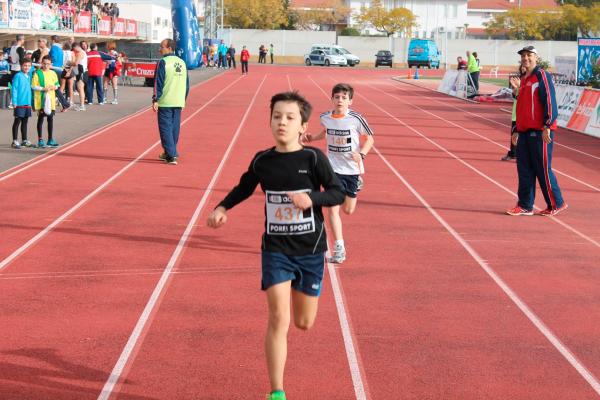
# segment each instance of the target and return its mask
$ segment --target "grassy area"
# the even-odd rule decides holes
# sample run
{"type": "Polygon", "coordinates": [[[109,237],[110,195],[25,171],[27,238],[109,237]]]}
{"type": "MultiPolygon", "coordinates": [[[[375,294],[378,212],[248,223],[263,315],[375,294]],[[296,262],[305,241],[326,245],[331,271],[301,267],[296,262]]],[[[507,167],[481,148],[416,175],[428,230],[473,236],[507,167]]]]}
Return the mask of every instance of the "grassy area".
{"type": "Polygon", "coordinates": [[[508,79],[506,78],[484,78],[480,77],[480,82],[483,82],[492,84],[503,87],[508,85],[508,79]]]}

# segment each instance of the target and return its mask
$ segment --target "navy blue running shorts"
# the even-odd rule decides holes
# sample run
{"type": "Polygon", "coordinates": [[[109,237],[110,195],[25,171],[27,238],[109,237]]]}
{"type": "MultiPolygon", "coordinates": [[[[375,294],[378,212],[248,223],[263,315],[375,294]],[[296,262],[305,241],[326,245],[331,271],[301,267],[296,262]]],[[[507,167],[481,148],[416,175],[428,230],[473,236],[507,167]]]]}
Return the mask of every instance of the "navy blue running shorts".
{"type": "Polygon", "coordinates": [[[318,253],[313,255],[291,256],[276,252],[272,252],[262,251],[262,274],[261,289],[266,290],[276,284],[288,281],[292,282],[291,287],[296,290],[310,296],[319,296],[321,289],[324,270],[324,253],[318,253]]]}
{"type": "Polygon", "coordinates": [[[23,118],[27,118],[31,117],[32,113],[32,111],[31,107],[27,107],[17,106],[15,107],[14,108],[13,115],[14,117],[23,118]]]}
{"type": "Polygon", "coordinates": [[[358,189],[358,185],[359,175],[344,175],[335,173],[342,184],[345,193],[347,197],[353,198],[357,198],[358,189]]]}

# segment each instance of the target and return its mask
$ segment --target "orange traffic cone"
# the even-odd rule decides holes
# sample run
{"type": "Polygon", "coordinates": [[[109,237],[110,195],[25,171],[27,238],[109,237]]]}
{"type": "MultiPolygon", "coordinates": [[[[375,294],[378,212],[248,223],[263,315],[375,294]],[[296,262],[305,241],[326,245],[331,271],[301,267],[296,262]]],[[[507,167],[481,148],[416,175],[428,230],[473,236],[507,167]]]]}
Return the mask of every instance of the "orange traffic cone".
{"type": "Polygon", "coordinates": [[[408,71],[407,75],[407,79],[412,79],[411,68],[409,68],[408,71]]]}

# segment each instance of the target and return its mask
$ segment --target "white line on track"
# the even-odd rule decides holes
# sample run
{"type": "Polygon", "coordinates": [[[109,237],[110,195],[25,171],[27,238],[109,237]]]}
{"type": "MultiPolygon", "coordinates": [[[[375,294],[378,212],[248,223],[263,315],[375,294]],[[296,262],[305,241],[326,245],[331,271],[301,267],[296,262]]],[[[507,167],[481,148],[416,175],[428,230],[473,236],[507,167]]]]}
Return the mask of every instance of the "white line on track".
{"type": "MultiPolygon", "coordinates": [[[[354,334],[351,328],[346,310],[341,282],[338,279],[336,270],[332,264],[328,262],[327,265],[330,277],[341,328],[345,348],[354,388],[355,394],[357,400],[367,400],[368,386],[365,379],[363,379],[362,364],[358,356],[354,343],[354,334]]],[[[308,77],[323,94],[329,100],[328,94],[309,76],[308,77]]]]}
{"type": "MultiPolygon", "coordinates": [[[[489,121],[502,126],[509,127],[510,129],[510,125],[488,118],[478,114],[467,111],[463,108],[457,107],[450,104],[452,102],[444,102],[431,97],[425,96],[421,96],[424,98],[453,108],[459,110],[464,113],[471,115],[475,117],[489,121]]],[[[587,156],[593,158],[600,160],[600,157],[596,156],[574,148],[555,141],[556,145],[566,148],[570,150],[587,156]]],[[[435,90],[431,89],[421,88],[439,93],[435,90]]],[[[401,87],[398,85],[393,85],[396,87],[401,87]]],[[[567,127],[563,129],[568,129],[567,127]]],[[[397,82],[397,80],[393,80],[397,82]]]]}
{"type": "MultiPolygon", "coordinates": [[[[57,149],[46,152],[29,160],[8,169],[4,171],[0,172],[0,182],[5,180],[17,174],[26,170],[35,165],[45,161],[59,154],[101,134],[116,126],[128,121],[133,118],[149,111],[150,107],[147,106],[129,115],[122,117],[117,120],[112,122],[104,127],[94,130],[84,135],[57,149]]],[[[193,86],[192,89],[202,85],[221,75],[215,75],[193,86]]]]}
{"type": "Polygon", "coordinates": [[[97,400],[108,400],[112,394],[116,385],[119,381],[122,374],[143,332],[163,293],[165,287],[169,280],[171,273],[183,250],[187,242],[205,204],[220,175],[223,168],[239,136],[243,126],[258,95],[268,75],[265,75],[259,85],[241,120],[239,125],[225,153],[191,218],[187,227],[181,237],[164,271],[129,338],[124,348],[100,394],[97,400]]]}
{"type": "MultiPolygon", "coordinates": [[[[412,107],[413,107],[423,112],[439,119],[462,130],[500,147],[506,151],[508,147],[474,131],[459,124],[453,122],[445,118],[416,105],[404,100],[399,97],[382,90],[369,85],[369,87],[412,107]]],[[[600,188],[594,186],[559,170],[555,168],[552,168],[557,174],[562,175],[570,179],[595,191],[600,192],[600,188]]],[[[424,98],[432,100],[431,98],[424,96],[424,98]]],[[[393,87],[397,87],[396,85],[392,85],[393,87]]],[[[442,104],[447,105],[447,102],[442,104]]]]}
{"type": "MultiPolygon", "coordinates": [[[[412,131],[427,141],[470,169],[474,172],[513,196],[518,198],[517,194],[509,189],[505,186],[456,155],[421,132],[396,117],[375,103],[364,96],[359,94],[358,96],[362,98],[367,102],[373,105],[381,111],[399,123],[412,131]]],[[[558,218],[550,216],[551,217],[543,217],[548,218],[554,222],[564,227],[595,246],[600,248],[600,243],[592,238],[584,234],[558,218]]],[[[540,207],[534,206],[538,211],[540,207]]]]}
{"type": "Polygon", "coordinates": [[[481,267],[533,324],[590,385],[596,393],[600,395],[600,384],[594,376],[559,339],[529,307],[500,277],[494,270],[449,223],[446,222],[437,212],[393,166],[379,151],[376,147],[375,151],[393,173],[411,192],[444,228],[450,233],[481,267]]]}
{"type": "MultiPolygon", "coordinates": [[[[29,249],[33,245],[58,225],[63,222],[71,215],[125,172],[141,159],[160,143],[160,140],[153,144],[146,150],[107,180],[93,191],[87,195],[76,204],[56,219],[45,228],[0,262],[0,272],[17,257],[29,249]]],[[[241,78],[238,78],[220,91],[212,98],[182,122],[182,126],[194,116],[201,111],[211,103],[230,87],[234,85],[241,78]]]]}

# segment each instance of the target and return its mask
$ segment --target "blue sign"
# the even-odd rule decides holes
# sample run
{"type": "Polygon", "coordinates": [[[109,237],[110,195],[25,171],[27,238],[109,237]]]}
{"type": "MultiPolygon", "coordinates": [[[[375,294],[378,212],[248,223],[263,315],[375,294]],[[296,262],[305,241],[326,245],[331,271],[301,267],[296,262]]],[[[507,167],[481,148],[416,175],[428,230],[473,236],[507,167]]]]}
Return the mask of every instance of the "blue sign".
{"type": "Polygon", "coordinates": [[[592,66],[600,64],[600,38],[578,38],[578,57],[577,78],[578,82],[586,82],[590,80],[592,76],[592,66]]]}

